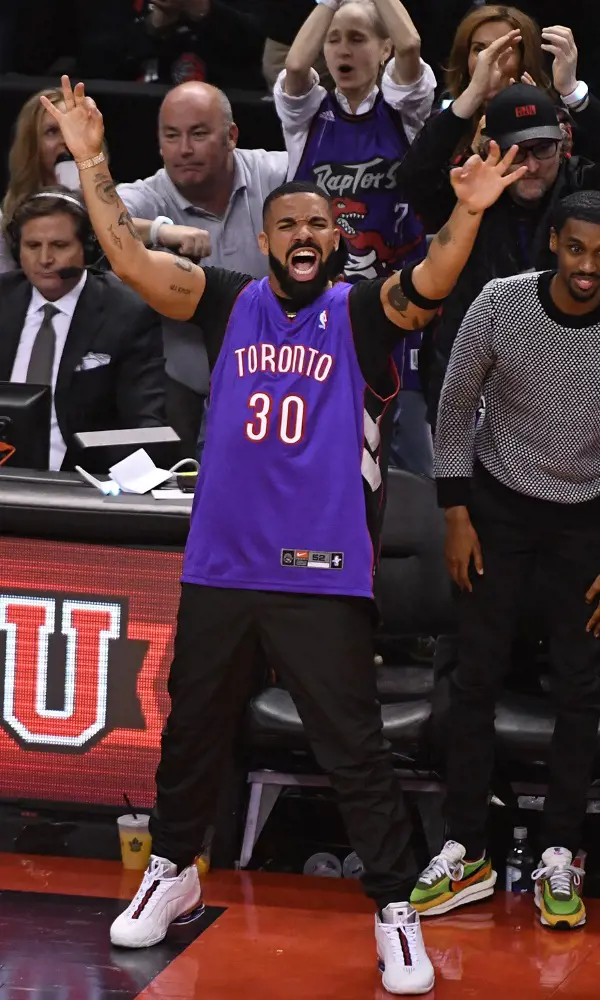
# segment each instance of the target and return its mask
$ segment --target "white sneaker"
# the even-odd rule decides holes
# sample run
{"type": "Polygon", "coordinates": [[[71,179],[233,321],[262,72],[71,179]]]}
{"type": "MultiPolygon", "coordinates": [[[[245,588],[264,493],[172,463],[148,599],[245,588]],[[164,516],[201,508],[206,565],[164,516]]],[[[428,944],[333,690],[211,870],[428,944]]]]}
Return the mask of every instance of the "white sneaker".
{"type": "Polygon", "coordinates": [[[110,929],[110,940],[113,945],[130,948],[141,948],[155,945],[164,939],[170,924],[174,922],[182,923],[200,916],[204,909],[198,872],[195,864],[185,868],[178,876],[176,865],[164,858],[151,856],[149,865],[143,877],[139,890],[126,910],[116,918],[110,929]]]}
{"type": "Polygon", "coordinates": [[[389,904],[382,912],[382,916],[375,915],[375,929],[379,966],[383,974],[382,981],[384,988],[390,993],[400,995],[421,995],[429,992],[434,987],[434,970],[425,948],[418,913],[408,902],[389,904]]]}

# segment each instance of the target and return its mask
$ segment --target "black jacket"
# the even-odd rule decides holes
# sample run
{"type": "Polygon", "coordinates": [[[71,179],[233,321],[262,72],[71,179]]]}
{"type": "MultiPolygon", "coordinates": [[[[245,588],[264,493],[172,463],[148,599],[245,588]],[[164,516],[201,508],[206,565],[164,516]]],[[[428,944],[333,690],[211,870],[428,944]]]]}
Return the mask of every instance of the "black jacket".
{"type": "MultiPolygon", "coordinates": [[[[69,443],[75,433],[85,431],[157,426],[165,425],[164,401],[165,389],[164,363],[160,317],[141,300],[138,295],[111,274],[99,274],[88,271],[87,280],[74,312],[60,363],[54,397],[58,424],[68,449],[62,469],[72,468],[73,460],[69,453],[69,443]],[[92,355],[102,356],[98,365],[92,355]]],[[[32,293],[32,287],[22,271],[0,274],[0,381],[9,381],[32,293]]]]}
{"type": "MultiPolygon", "coordinates": [[[[549,250],[550,222],[556,203],[575,190],[600,189],[600,166],[577,156],[563,161],[553,188],[534,212],[520,209],[507,192],[486,212],[472,253],[454,290],[444,304],[441,315],[426,329],[421,350],[419,368],[428,405],[428,418],[434,427],[443,379],[454,341],[466,312],[487,282],[495,278],[512,276],[530,268],[547,269],[555,266],[555,259],[549,250]]],[[[451,156],[464,134],[465,123],[448,109],[428,121],[406,155],[399,180],[407,199],[423,221],[428,232],[436,233],[450,216],[456,201],[449,177],[451,156]]],[[[592,99],[587,110],[577,115],[577,125],[591,137],[600,135],[600,102],[592,99]]]]}

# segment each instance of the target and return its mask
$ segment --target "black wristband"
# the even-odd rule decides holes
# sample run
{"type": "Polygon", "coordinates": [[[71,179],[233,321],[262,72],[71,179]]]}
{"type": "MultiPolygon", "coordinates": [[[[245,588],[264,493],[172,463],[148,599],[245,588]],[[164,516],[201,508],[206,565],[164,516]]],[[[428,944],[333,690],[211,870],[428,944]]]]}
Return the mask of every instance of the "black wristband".
{"type": "Polygon", "coordinates": [[[400,286],[405,295],[411,303],[419,308],[426,310],[434,310],[440,307],[446,299],[434,300],[428,299],[422,295],[415,289],[412,276],[414,269],[422,262],[418,261],[403,267],[400,273],[400,286]]]}
{"type": "Polygon", "coordinates": [[[438,506],[446,509],[457,506],[467,506],[471,497],[471,477],[436,477],[436,486],[438,506]]]}

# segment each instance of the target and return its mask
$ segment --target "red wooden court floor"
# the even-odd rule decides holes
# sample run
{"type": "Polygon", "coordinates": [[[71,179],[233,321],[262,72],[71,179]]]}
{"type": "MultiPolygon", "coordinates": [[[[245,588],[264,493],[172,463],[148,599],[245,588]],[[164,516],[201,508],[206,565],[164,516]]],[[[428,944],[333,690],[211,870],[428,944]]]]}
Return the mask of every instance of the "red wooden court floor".
{"type": "MultiPolygon", "coordinates": [[[[176,956],[137,994],[141,1000],[293,1000],[382,1000],[389,995],[382,990],[375,964],[371,909],[355,883],[293,876],[216,871],[205,880],[205,897],[214,921],[176,956]]],[[[89,930],[97,930],[101,906],[132,895],[140,878],[113,863],[0,854],[0,891],[0,944],[0,1000],[124,1000],[135,995],[130,984],[139,981],[141,954],[112,949],[110,961],[102,927],[100,944],[90,945],[89,930]],[[83,932],[87,950],[84,962],[78,941],[83,932]],[[117,951],[120,980],[110,967],[117,951]],[[75,910],[78,900],[64,897],[78,897],[89,909],[75,910]],[[73,979],[73,968],[79,960],[79,975],[73,979]],[[129,974],[126,988],[121,976],[129,974]]],[[[483,903],[425,923],[426,941],[436,968],[436,988],[429,996],[435,1000],[514,1000],[554,997],[558,1000],[577,1000],[600,997],[600,901],[589,901],[587,927],[571,933],[553,932],[539,927],[529,897],[508,897],[499,892],[490,904],[483,903]]]]}

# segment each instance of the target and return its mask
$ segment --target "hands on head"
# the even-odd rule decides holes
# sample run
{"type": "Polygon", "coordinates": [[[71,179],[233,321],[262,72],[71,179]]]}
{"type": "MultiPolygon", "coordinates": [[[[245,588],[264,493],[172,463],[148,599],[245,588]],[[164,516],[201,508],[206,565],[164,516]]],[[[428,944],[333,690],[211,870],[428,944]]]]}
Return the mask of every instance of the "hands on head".
{"type": "Polygon", "coordinates": [[[93,99],[85,94],[84,83],[78,83],[73,90],[69,77],[65,75],[61,79],[61,85],[65,110],[50,102],[47,97],[41,96],[40,100],[45,109],[57,122],[60,128],[65,142],[76,161],[85,160],[96,156],[103,151],[104,129],[102,116],[93,99]]]}

